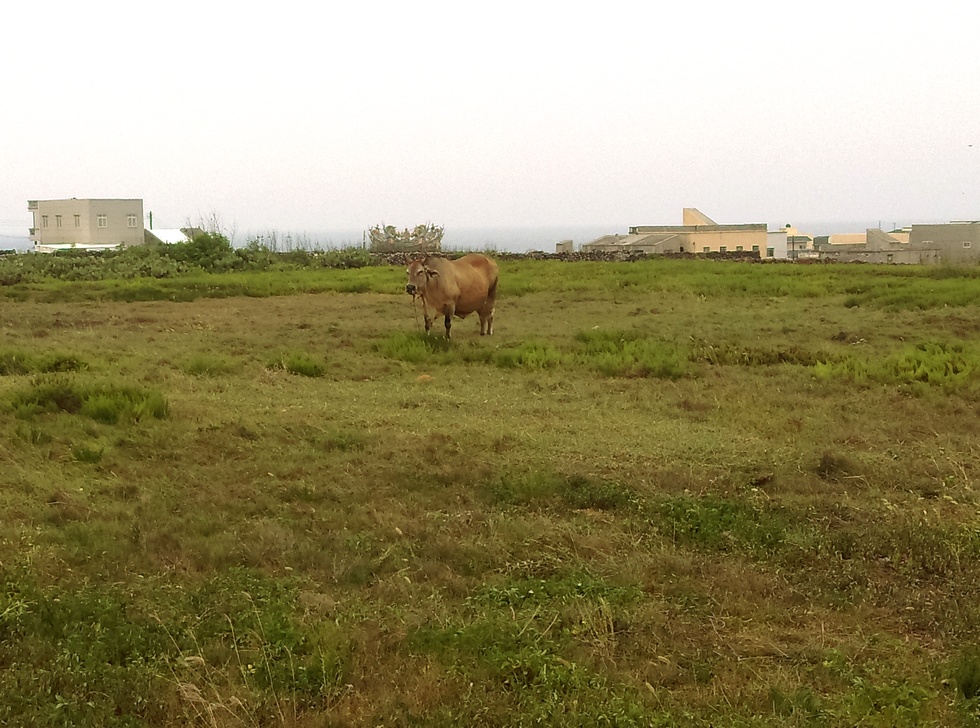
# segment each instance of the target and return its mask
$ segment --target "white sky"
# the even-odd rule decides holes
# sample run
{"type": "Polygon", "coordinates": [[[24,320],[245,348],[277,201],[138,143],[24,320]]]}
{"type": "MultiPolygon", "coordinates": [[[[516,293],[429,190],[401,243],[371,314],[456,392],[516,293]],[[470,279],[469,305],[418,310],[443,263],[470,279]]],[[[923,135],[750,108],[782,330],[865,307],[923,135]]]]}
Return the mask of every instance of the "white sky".
{"type": "Polygon", "coordinates": [[[403,227],[429,221],[453,227],[681,223],[681,208],[695,206],[718,222],[795,222],[799,220],[936,221],[980,218],[980,7],[967,2],[675,3],[604,2],[587,4],[547,2],[277,2],[254,6],[222,2],[123,3],[96,1],[44,9],[18,1],[0,12],[0,233],[24,235],[31,222],[27,199],[139,196],[159,228],[214,218],[231,230],[304,231],[366,227],[381,222],[403,227]]]}

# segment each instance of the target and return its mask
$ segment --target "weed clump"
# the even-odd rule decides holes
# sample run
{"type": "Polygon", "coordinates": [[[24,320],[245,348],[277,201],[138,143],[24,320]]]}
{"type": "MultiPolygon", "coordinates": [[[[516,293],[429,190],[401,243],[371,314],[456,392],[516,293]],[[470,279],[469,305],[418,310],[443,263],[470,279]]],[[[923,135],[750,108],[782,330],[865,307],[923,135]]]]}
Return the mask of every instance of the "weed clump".
{"type": "Polygon", "coordinates": [[[322,439],[319,444],[322,449],[326,451],[330,451],[349,452],[363,450],[366,446],[368,441],[366,436],[361,432],[353,430],[338,430],[327,433],[322,439]]]}
{"type": "Polygon", "coordinates": [[[968,700],[980,699],[980,648],[974,647],[962,654],[956,664],[953,671],[953,678],[956,686],[962,696],[968,700]]]}
{"type": "Polygon", "coordinates": [[[826,481],[838,481],[847,477],[852,477],[857,474],[859,470],[856,464],[848,457],[825,451],[820,457],[814,468],[816,475],[826,481]]]}
{"type": "Polygon", "coordinates": [[[962,342],[919,342],[878,360],[870,361],[853,356],[817,363],[813,371],[822,379],[841,378],[850,380],[860,384],[873,383],[896,386],[934,388],[949,392],[977,391],[980,386],[980,347],[962,342]]]}
{"type": "Polygon", "coordinates": [[[687,357],[674,343],[648,338],[638,332],[597,329],[575,333],[574,340],[579,346],[578,356],[584,364],[610,377],[651,378],[675,380],[685,377],[689,372],[687,357]]]}
{"type": "Polygon", "coordinates": [[[412,363],[450,363],[454,358],[452,341],[437,335],[427,335],[422,332],[398,332],[389,336],[376,345],[377,351],[387,358],[412,363]]]}
{"type": "Polygon", "coordinates": [[[773,366],[784,364],[811,367],[830,358],[826,353],[813,351],[795,346],[785,347],[757,347],[731,344],[714,345],[703,341],[695,341],[692,346],[690,357],[691,362],[704,363],[716,366],[728,365],[747,366],[773,366]]]}
{"type": "Polygon", "coordinates": [[[48,373],[61,373],[79,371],[85,369],[87,365],[75,356],[60,354],[34,355],[21,351],[10,350],[0,352],[0,376],[48,373]]]}
{"type": "Polygon", "coordinates": [[[239,369],[238,363],[226,358],[202,354],[196,354],[187,361],[183,368],[186,373],[196,376],[215,376],[233,373],[239,369]]]}
{"type": "Polygon", "coordinates": [[[293,352],[291,353],[281,353],[267,364],[267,368],[273,370],[282,370],[289,373],[314,378],[324,376],[326,371],[325,364],[320,360],[303,352],[293,352]]]}
{"type": "Polygon", "coordinates": [[[613,482],[596,480],[577,474],[567,476],[551,472],[532,471],[521,473],[504,473],[484,484],[484,490],[494,503],[519,506],[541,504],[561,504],[576,510],[590,509],[611,511],[630,507],[634,502],[635,495],[628,488],[613,482]]]}
{"type": "Polygon", "coordinates": [[[548,344],[540,342],[526,342],[515,348],[502,349],[495,352],[492,360],[497,367],[507,369],[517,368],[538,370],[555,368],[563,364],[566,359],[559,350],[548,344]]]}
{"type": "Polygon", "coordinates": [[[17,392],[11,397],[10,404],[16,415],[25,420],[37,415],[55,413],[80,414],[105,424],[115,424],[122,420],[139,421],[145,418],[162,419],[168,415],[169,407],[165,398],[158,392],[113,384],[101,385],[82,385],[67,377],[56,376],[49,378],[38,378],[28,389],[17,392]]]}
{"type": "Polygon", "coordinates": [[[750,504],[715,497],[697,498],[685,496],[666,500],[654,508],[655,515],[660,521],[663,532],[675,541],[722,552],[739,551],[770,553],[780,548],[786,539],[787,527],[782,518],[775,513],[757,509],[750,504]]]}
{"type": "Polygon", "coordinates": [[[72,447],[72,457],[77,461],[92,464],[97,464],[101,461],[105,451],[105,447],[96,447],[83,444],[79,444],[72,447]]]}

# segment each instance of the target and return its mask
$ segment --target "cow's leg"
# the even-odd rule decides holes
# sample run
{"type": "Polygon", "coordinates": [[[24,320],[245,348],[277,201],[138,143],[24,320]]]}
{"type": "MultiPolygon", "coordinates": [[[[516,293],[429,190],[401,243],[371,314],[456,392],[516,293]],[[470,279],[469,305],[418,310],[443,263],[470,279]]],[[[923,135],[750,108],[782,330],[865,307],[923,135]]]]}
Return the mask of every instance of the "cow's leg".
{"type": "Polygon", "coordinates": [[[446,338],[451,339],[451,331],[452,319],[455,313],[455,302],[449,302],[443,309],[445,325],[446,338]]]}
{"type": "Polygon", "coordinates": [[[424,320],[425,331],[428,336],[432,325],[432,319],[426,310],[423,314],[424,320]]]}
{"type": "Polygon", "coordinates": [[[492,335],[492,327],[494,312],[494,308],[492,305],[486,306],[479,311],[480,319],[480,335],[492,335]]]}

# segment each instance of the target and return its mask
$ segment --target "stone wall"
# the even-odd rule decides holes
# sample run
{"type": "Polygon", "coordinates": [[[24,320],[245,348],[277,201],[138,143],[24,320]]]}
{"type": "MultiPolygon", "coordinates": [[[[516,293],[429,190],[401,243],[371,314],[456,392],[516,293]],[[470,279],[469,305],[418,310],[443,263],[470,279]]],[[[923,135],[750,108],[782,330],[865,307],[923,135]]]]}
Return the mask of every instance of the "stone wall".
{"type": "MultiPolygon", "coordinates": [[[[532,251],[525,253],[502,252],[488,253],[489,256],[498,260],[555,260],[565,262],[591,261],[596,262],[632,262],[651,258],[688,259],[692,260],[701,259],[731,261],[760,262],[764,261],[756,251],[737,251],[722,253],[717,252],[702,254],[680,253],[649,254],[639,251],[617,250],[615,251],[588,251],[548,253],[541,251],[532,251]]],[[[405,263],[405,255],[401,253],[379,253],[371,252],[372,257],[377,259],[379,265],[400,265],[405,263]]],[[[452,259],[460,257],[466,252],[443,251],[440,255],[452,259]]]]}

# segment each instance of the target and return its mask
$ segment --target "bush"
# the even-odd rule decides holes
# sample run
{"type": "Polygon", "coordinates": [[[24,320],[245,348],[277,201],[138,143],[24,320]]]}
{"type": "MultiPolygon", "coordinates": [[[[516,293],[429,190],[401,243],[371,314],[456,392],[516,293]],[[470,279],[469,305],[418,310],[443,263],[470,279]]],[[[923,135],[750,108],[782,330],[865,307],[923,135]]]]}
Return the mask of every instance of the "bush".
{"type": "Polygon", "coordinates": [[[205,232],[197,234],[192,241],[163,246],[167,255],[178,261],[194,266],[210,272],[233,269],[237,267],[236,262],[240,261],[227,237],[218,233],[209,233],[205,232]]]}

